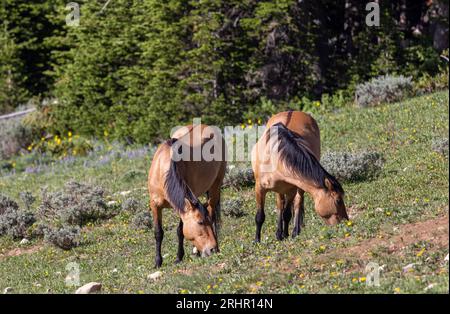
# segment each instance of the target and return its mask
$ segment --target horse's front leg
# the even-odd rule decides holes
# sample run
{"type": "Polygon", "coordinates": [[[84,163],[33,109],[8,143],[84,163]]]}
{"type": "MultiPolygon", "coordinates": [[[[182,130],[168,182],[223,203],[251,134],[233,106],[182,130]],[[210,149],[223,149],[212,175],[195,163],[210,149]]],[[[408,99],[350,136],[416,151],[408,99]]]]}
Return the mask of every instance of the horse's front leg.
{"type": "Polygon", "coordinates": [[[154,234],[156,243],[155,248],[155,267],[157,268],[161,267],[163,260],[161,253],[161,248],[164,235],[164,232],[162,226],[162,208],[158,207],[155,203],[151,201],[150,206],[152,210],[154,227],[154,234]]]}
{"type": "Polygon", "coordinates": [[[183,226],[183,222],[180,218],[180,220],[179,224],[177,228],[178,244],[178,249],[176,263],[180,263],[181,262],[183,258],[185,253],[184,248],[184,241],[183,226]]]}
{"type": "Polygon", "coordinates": [[[265,220],[265,211],[264,213],[265,198],[267,191],[261,187],[259,183],[257,182],[255,186],[257,208],[257,210],[255,218],[256,225],[256,229],[255,242],[259,243],[261,239],[261,232],[262,226],[265,220]]]}

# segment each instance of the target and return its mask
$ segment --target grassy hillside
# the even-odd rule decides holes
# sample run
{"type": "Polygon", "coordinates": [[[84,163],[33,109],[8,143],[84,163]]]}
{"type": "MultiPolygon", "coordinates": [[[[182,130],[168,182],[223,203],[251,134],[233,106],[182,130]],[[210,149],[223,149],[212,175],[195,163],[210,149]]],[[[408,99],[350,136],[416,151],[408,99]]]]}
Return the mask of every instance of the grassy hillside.
{"type": "MultiPolygon", "coordinates": [[[[344,184],[351,222],[334,227],[326,227],[314,212],[309,198],[306,203],[305,227],[298,238],[279,242],[275,240],[276,218],[273,193],[269,195],[261,244],[253,245],[255,204],[252,187],[241,191],[230,188],[224,190],[223,201],[236,196],[244,200],[244,217],[236,218],[224,216],[220,242],[221,252],[209,258],[202,259],[188,254],[182,264],[175,265],[177,216],[167,209],[163,219],[165,233],[163,275],[156,281],[146,277],[154,271],[154,240],[152,231],[138,231],[130,224],[131,214],[123,211],[112,219],[84,226],[82,245],[67,252],[35,239],[25,246],[6,237],[0,238],[0,288],[11,287],[18,293],[40,292],[71,293],[76,289],[65,286],[66,265],[71,262],[79,263],[81,271],[81,283],[96,281],[103,282],[103,292],[144,293],[214,293],[237,292],[282,293],[418,293],[429,292],[448,293],[448,262],[443,260],[448,253],[448,158],[432,149],[434,141],[448,137],[449,100],[447,91],[407,100],[401,103],[368,109],[347,108],[335,113],[317,117],[322,133],[322,146],[324,151],[350,151],[373,150],[383,153],[385,163],[380,175],[373,180],[344,184]],[[376,263],[381,267],[379,288],[366,286],[366,265],[370,262],[376,263]],[[403,268],[413,263],[412,268],[403,268]]],[[[147,204],[146,185],[146,173],[151,161],[151,150],[144,149],[115,155],[107,153],[54,164],[39,168],[30,168],[25,172],[0,177],[0,192],[18,200],[20,192],[27,190],[38,196],[42,187],[47,186],[50,191],[59,189],[70,179],[102,186],[109,191],[111,200],[120,201],[132,197],[147,204]],[[120,195],[129,190],[129,195],[120,195]]]]}

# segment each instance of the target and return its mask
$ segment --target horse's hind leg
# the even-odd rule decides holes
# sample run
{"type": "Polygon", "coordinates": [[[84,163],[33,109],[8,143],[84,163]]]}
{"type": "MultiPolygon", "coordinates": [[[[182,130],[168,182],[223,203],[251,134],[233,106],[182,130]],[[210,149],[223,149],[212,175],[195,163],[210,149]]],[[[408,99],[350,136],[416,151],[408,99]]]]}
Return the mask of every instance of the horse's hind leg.
{"type": "Polygon", "coordinates": [[[302,227],[304,226],[304,193],[306,193],[302,190],[298,190],[294,200],[294,229],[292,235],[293,238],[299,235],[302,227]]]}
{"type": "Polygon", "coordinates": [[[276,203],[278,216],[277,223],[277,227],[276,236],[277,240],[281,241],[283,238],[283,225],[284,215],[285,203],[285,199],[284,195],[280,193],[276,193],[276,203]]]}
{"type": "Polygon", "coordinates": [[[255,189],[257,208],[256,217],[255,215],[256,228],[255,243],[259,243],[261,239],[261,232],[262,226],[265,220],[264,206],[265,204],[265,198],[267,191],[261,187],[258,181],[255,185],[255,189]]]}
{"type": "Polygon", "coordinates": [[[226,163],[223,163],[219,172],[214,182],[210,188],[207,192],[208,204],[207,208],[213,222],[214,232],[216,236],[216,240],[218,241],[218,235],[220,219],[220,203],[221,189],[226,170],[226,163]]]}
{"type": "Polygon", "coordinates": [[[155,265],[157,268],[161,267],[163,259],[161,253],[161,247],[164,235],[164,232],[162,226],[162,208],[156,205],[154,201],[150,201],[150,206],[152,210],[154,227],[154,233],[156,242],[155,249],[155,265]]]}
{"type": "Polygon", "coordinates": [[[180,263],[181,262],[183,258],[185,253],[184,250],[184,241],[183,226],[183,222],[180,218],[180,220],[179,224],[177,228],[178,244],[178,249],[176,263],[180,263]]]}
{"type": "Polygon", "coordinates": [[[295,191],[294,193],[286,195],[285,200],[283,215],[283,224],[284,222],[283,229],[283,238],[287,238],[289,235],[289,227],[290,221],[292,217],[292,206],[295,196],[295,191]]]}

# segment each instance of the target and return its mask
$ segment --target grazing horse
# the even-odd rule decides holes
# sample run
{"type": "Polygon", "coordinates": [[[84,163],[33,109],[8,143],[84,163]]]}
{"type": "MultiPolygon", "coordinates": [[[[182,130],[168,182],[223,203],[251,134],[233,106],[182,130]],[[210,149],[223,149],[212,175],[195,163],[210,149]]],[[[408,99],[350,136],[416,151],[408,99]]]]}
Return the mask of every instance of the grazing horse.
{"type": "Polygon", "coordinates": [[[177,231],[179,244],[178,245],[177,262],[182,261],[184,254],[184,238],[190,241],[202,256],[208,256],[212,253],[218,251],[217,230],[220,211],[220,191],[226,170],[225,143],[219,131],[206,125],[199,124],[187,126],[177,130],[169,140],[160,145],[155,153],[149,172],[148,181],[148,188],[150,199],[150,206],[153,215],[156,244],[156,252],[155,263],[157,268],[162,265],[161,246],[164,234],[162,226],[162,209],[172,207],[179,215],[180,219],[177,231]],[[197,197],[207,193],[207,204],[203,205],[197,197]]]}
{"type": "Polygon", "coordinates": [[[333,225],[348,217],[343,199],[344,195],[343,189],[339,182],[323,168],[319,162],[320,158],[320,132],[316,121],[308,114],[297,111],[290,111],[276,114],[268,121],[266,130],[253,148],[252,153],[252,166],[255,177],[255,187],[257,208],[256,219],[256,242],[260,242],[261,229],[265,219],[264,206],[266,193],[271,190],[277,193],[276,201],[278,212],[278,226],[276,235],[278,240],[288,237],[289,222],[292,217],[291,207],[294,207],[294,227],[292,237],[298,236],[303,225],[304,209],[304,192],[310,193],[315,203],[315,211],[322,217],[326,224],[333,225]]]}

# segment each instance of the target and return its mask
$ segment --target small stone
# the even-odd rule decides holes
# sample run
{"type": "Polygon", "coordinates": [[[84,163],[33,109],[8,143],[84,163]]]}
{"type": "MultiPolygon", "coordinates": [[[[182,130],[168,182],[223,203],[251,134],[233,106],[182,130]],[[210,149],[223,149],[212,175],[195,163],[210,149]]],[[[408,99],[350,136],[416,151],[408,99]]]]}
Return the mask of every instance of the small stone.
{"type": "Polygon", "coordinates": [[[427,291],[433,288],[433,287],[437,284],[433,283],[429,285],[423,290],[426,291],[427,291]]]}
{"type": "Polygon", "coordinates": [[[404,273],[411,272],[414,268],[415,263],[410,263],[412,264],[409,264],[404,267],[403,266],[403,271],[404,273]]]}
{"type": "Polygon", "coordinates": [[[30,241],[27,239],[25,238],[20,241],[20,245],[25,245],[29,244],[30,241]]]}
{"type": "Polygon", "coordinates": [[[11,287],[6,287],[3,292],[5,294],[11,293],[13,290],[13,288],[11,287]]]}
{"type": "Polygon", "coordinates": [[[76,290],[75,294],[88,294],[100,291],[102,287],[102,283],[92,282],[81,287],[76,290]]]}
{"type": "Polygon", "coordinates": [[[149,275],[148,276],[147,278],[149,279],[156,280],[161,277],[163,273],[160,271],[156,271],[158,272],[155,272],[149,275]]]}

